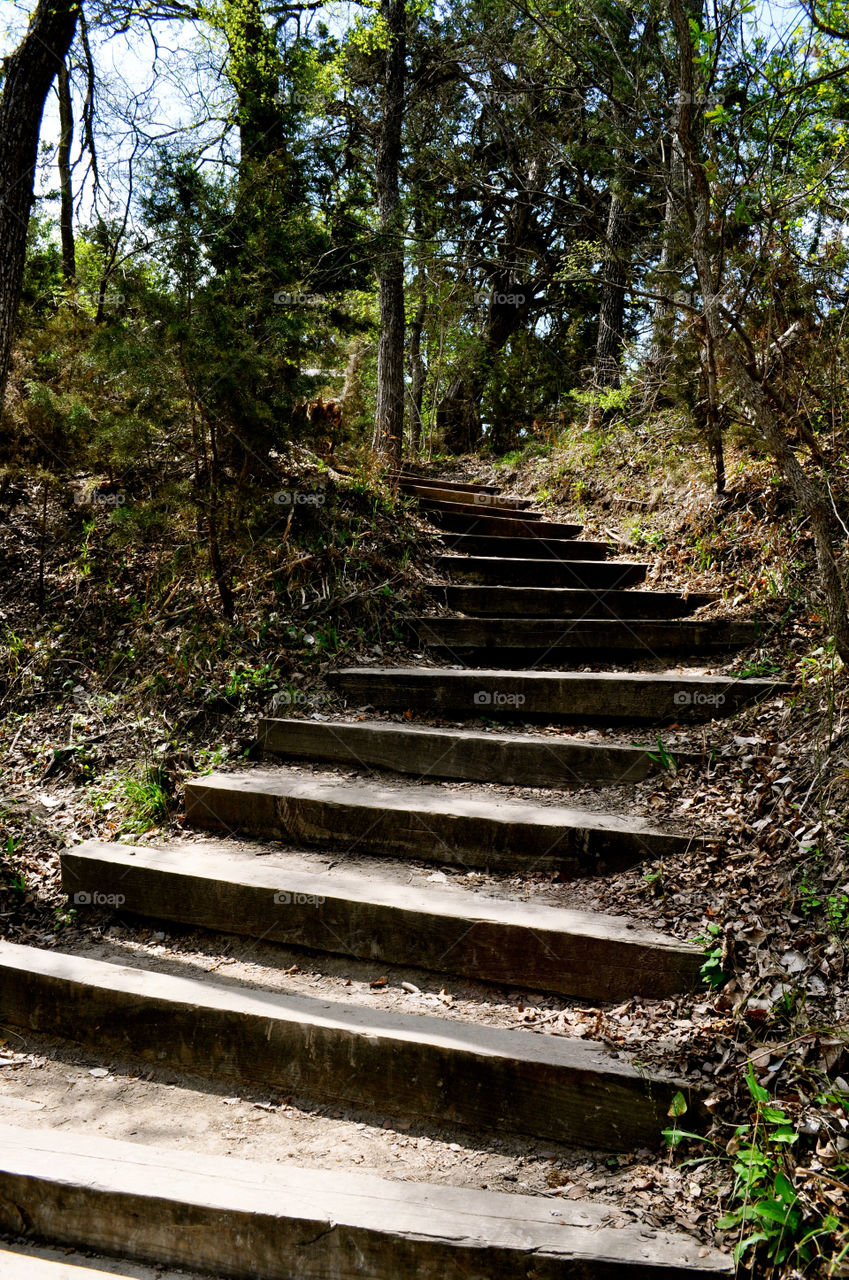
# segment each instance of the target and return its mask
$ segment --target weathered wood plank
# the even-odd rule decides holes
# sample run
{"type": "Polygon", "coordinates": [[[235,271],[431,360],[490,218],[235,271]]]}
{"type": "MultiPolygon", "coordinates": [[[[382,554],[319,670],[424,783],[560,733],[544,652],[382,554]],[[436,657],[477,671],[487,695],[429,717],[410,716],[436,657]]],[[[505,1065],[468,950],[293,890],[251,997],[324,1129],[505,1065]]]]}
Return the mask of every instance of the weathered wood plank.
{"type": "Polygon", "coordinates": [[[725,651],[750,645],[757,640],[760,630],[756,623],[730,621],[722,619],[708,621],[596,620],[505,616],[501,618],[411,618],[407,624],[419,645],[453,652],[468,649],[485,656],[503,655],[505,650],[517,650],[519,654],[544,653],[550,665],[560,653],[569,655],[572,661],[586,661],[593,653],[606,652],[646,653],[673,652],[682,655],[725,651]]]}
{"type": "Polygon", "coordinates": [[[524,512],[520,513],[494,512],[461,504],[438,503],[420,499],[420,513],[431,522],[447,532],[516,537],[565,540],[577,538],[581,533],[582,525],[543,520],[537,513],[524,512]]]}
{"type": "Polygon", "coordinates": [[[551,618],[600,619],[657,619],[684,616],[715,600],[715,596],[644,590],[614,590],[594,591],[580,588],[512,587],[450,584],[434,586],[430,589],[435,598],[447,607],[470,616],[534,616],[551,618]]]}
{"type": "MultiPolygon", "coordinates": [[[[189,1274],[181,1268],[178,1274],[169,1267],[167,1271],[142,1263],[99,1256],[93,1259],[77,1253],[71,1257],[65,1256],[67,1250],[61,1252],[44,1246],[0,1245],[0,1280],[111,1280],[163,1280],[189,1280],[189,1274]]],[[[191,1274],[201,1280],[205,1279],[193,1269],[191,1274]]],[[[0,1179],[0,1195],[2,1195],[2,1183],[0,1179]]],[[[206,1280],[213,1278],[206,1272],[206,1280]]]]}
{"type": "Polygon", "coordinates": [[[7,1025],[97,1045],[98,1053],[120,1053],[184,1071],[272,1088],[309,1099],[362,1108],[401,1121],[462,1125],[483,1133],[509,1132],[620,1151],[657,1142],[672,1098],[682,1082],[637,1068],[594,1043],[304,997],[135,968],[0,941],[0,1004],[7,1025]]]}
{"type": "Polygon", "coordinates": [[[525,558],[509,559],[505,558],[441,555],[435,559],[434,566],[437,573],[446,574],[451,581],[525,587],[574,587],[606,591],[623,588],[644,581],[649,566],[645,563],[604,561],[560,561],[525,558]]]}
{"type": "Polygon", "coordinates": [[[484,533],[446,533],[442,540],[442,544],[446,551],[456,554],[466,554],[486,557],[523,558],[546,560],[605,560],[611,552],[606,543],[579,540],[572,538],[552,538],[538,535],[535,531],[539,526],[529,525],[528,529],[535,532],[522,531],[519,536],[496,536],[484,533]]]}
{"type": "Polygon", "coordinates": [[[418,495],[420,508],[423,513],[444,513],[448,515],[461,516],[475,520],[485,517],[499,521],[503,520],[523,524],[543,522],[543,513],[518,508],[495,505],[487,499],[487,495],[446,494],[442,497],[422,495],[418,495]]]}
{"type": "Polygon", "coordinates": [[[492,493],[480,490],[470,491],[458,490],[448,486],[442,486],[437,482],[422,482],[405,480],[400,483],[403,490],[411,496],[423,498],[429,501],[454,503],[460,500],[487,511],[497,511],[514,512],[523,511],[532,506],[532,499],[492,493]]]}
{"type": "MultiPolygon", "coordinates": [[[[451,778],[532,787],[567,787],[574,783],[617,784],[638,781],[659,770],[655,746],[626,746],[562,736],[500,733],[430,727],[382,722],[315,721],[302,719],[268,718],[259,721],[258,739],[261,749],[274,755],[340,762],[403,772],[419,777],[451,778]]],[[[675,752],[678,764],[700,764],[702,753],[675,752]]]]}
{"type": "Polygon", "coordinates": [[[453,794],[435,787],[382,786],[371,783],[346,783],[258,768],[236,773],[214,773],[185,782],[185,820],[194,826],[275,836],[299,844],[510,872],[550,869],[577,876],[630,866],[646,857],[676,854],[693,845],[692,836],[659,831],[642,818],[599,814],[567,807],[492,801],[490,797],[453,794]]]}
{"type": "Polygon", "coordinates": [[[545,1198],[384,1179],[372,1176],[257,1162],[116,1141],[80,1132],[26,1131],[2,1126],[0,1140],[0,1215],[8,1215],[8,1206],[19,1205],[36,1235],[80,1247],[91,1247],[149,1261],[206,1270],[236,1280],[411,1280],[414,1276],[454,1280],[542,1280],[610,1280],[619,1276],[643,1280],[704,1280],[733,1274],[729,1259],[683,1234],[639,1226],[612,1227],[609,1207],[584,1201],[552,1201],[545,1198]]]}
{"type": "Polygon", "coordinates": [[[434,487],[456,491],[460,493],[482,493],[496,495],[502,493],[501,486],[480,483],[451,481],[422,475],[418,475],[413,472],[403,470],[399,473],[391,474],[389,478],[398,482],[400,487],[410,484],[426,487],[434,487]]]}
{"type": "Polygon", "coordinates": [[[594,1000],[622,1000],[636,994],[658,997],[697,987],[703,956],[698,949],[621,918],[527,903],[488,899],[479,894],[394,883],[363,874],[307,873],[245,854],[216,854],[187,843],[157,849],[88,841],[61,853],[62,884],[77,910],[104,900],[120,912],[259,938],[270,942],[397,965],[403,965],[594,1000]]]}
{"type": "Polygon", "coordinates": [[[357,706],[369,705],[382,710],[416,710],[436,715],[447,714],[471,719],[478,715],[538,719],[551,722],[595,720],[655,722],[705,720],[730,715],[749,703],[782,694],[789,686],[777,681],[676,673],[515,671],[502,669],[454,670],[427,668],[361,667],[328,672],[327,681],[357,706]]]}

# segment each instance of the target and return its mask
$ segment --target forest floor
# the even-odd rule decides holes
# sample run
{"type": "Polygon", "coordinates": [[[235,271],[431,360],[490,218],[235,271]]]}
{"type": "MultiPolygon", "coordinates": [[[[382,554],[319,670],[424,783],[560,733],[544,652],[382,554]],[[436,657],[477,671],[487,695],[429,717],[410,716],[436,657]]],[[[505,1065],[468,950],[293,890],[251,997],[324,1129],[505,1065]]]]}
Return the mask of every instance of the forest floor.
{"type": "MultiPolygon", "coordinates": [[[[142,542],[115,509],[51,493],[46,513],[37,481],[18,480],[19,501],[0,523],[0,691],[2,695],[0,806],[0,930],[14,940],[177,973],[215,973],[215,980],[514,1028],[517,1033],[594,1038],[709,1088],[714,1125],[707,1142],[620,1156],[517,1139],[457,1141],[435,1127],[394,1128],[382,1118],[201,1081],[8,1032],[0,1048],[0,1089],[9,1118],[32,1126],[81,1124],[107,1136],[332,1167],[339,1161],[391,1176],[598,1200],[611,1204],[612,1222],[636,1212],[658,1226],[676,1222],[729,1246],[736,1234],[715,1232],[718,1215],[733,1199],[739,1126],[759,1117],[750,1082],[764,1086],[795,1134],[789,1159],[810,1218],[845,1215],[849,1142],[849,931],[847,679],[823,638],[811,544],[766,464],[749,465],[721,503],[683,460],[644,462],[631,446],[619,457],[533,451],[495,463],[474,459],[432,464],[432,474],[487,481],[526,495],[652,566],[646,586],[718,592],[709,614],[758,615],[765,634],[756,649],[698,669],[781,676],[792,686],[784,697],[707,726],[665,728],[658,748],[669,767],[636,786],[563,790],[490,787],[495,797],[633,813],[709,840],[674,862],[655,860],[614,876],[562,881],[555,874],[512,878],[359,858],[404,882],[473,885],[477,892],[626,914],[682,939],[703,938],[714,981],[697,998],[633,999],[613,1008],[296,951],[241,939],[73,910],[59,889],[58,850],[88,837],[154,843],[198,838],[181,825],[180,781],[203,769],[236,767],[255,757],[256,717],[271,706],[288,715],[363,717],[364,709],[342,706],[323,679],[338,664],[427,662],[406,642],[401,617],[427,609],[434,531],[372,475],[337,473],[305,455],[281,468],[281,491],[323,495],[323,501],[295,503],[242,536],[243,495],[233,499],[229,558],[238,617],[224,620],[187,510],[157,511],[142,542]],[[675,753],[707,742],[717,753],[709,770],[675,766],[675,753]]],[[[579,730],[580,736],[629,742],[646,739],[640,732],[579,730]]],[[[334,856],[299,852],[306,866],[332,874],[334,856]]],[[[273,859],[281,844],[244,843],[273,859]]],[[[565,732],[515,722],[525,733],[565,732]]],[[[764,1155],[779,1158],[766,1130],[764,1155]]],[[[648,669],[680,665],[645,659],[648,669]]],[[[354,771],[321,769],[343,779],[354,771]]]]}

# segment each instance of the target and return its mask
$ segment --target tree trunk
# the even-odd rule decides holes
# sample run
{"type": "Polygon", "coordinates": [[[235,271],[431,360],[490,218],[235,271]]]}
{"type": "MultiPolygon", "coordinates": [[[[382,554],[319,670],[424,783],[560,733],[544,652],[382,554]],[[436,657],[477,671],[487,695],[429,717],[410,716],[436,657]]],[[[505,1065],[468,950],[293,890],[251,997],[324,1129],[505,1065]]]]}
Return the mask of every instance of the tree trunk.
{"type": "Polygon", "coordinates": [[[443,432],[443,445],[447,452],[457,455],[473,451],[480,442],[481,428],[479,405],[486,379],[486,371],[482,364],[474,372],[455,375],[451,380],[437,408],[437,427],[443,432]]]}
{"type": "Polygon", "coordinates": [[[511,280],[506,272],[489,280],[492,292],[484,329],[481,335],[481,353],[476,363],[453,377],[439,403],[437,411],[437,426],[442,430],[444,447],[448,452],[458,454],[474,450],[481,441],[479,405],[495,357],[524,323],[532,309],[535,298],[547,284],[550,278],[547,271],[522,287],[511,280]]]}
{"type": "Polygon", "coordinates": [[[410,395],[409,443],[411,456],[416,456],[421,446],[422,434],[422,411],[423,395],[427,372],[422,352],[422,335],[426,314],[426,298],[424,292],[424,276],[420,271],[420,295],[417,309],[410,325],[409,359],[410,371],[410,395]]]}
{"type": "Polygon", "coordinates": [[[6,62],[6,74],[0,99],[0,281],[0,410],[3,404],[10,366],[14,327],[21,294],[25,262],[27,229],[33,198],[34,179],[42,115],[47,94],[68,52],[76,24],[79,6],[78,0],[39,0],[24,39],[6,62]]]}
{"type": "Polygon", "coordinates": [[[645,368],[642,407],[644,412],[651,412],[664,385],[672,363],[676,313],[675,304],[667,300],[678,286],[681,251],[679,232],[683,178],[683,160],[675,123],[676,134],[671,141],[671,154],[668,177],[661,250],[657,271],[658,289],[663,296],[654,303],[652,318],[652,337],[645,368]]]}
{"type": "Polygon", "coordinates": [[[74,126],[69,71],[64,61],[58,71],[57,86],[59,109],[60,132],[57,156],[60,196],[60,227],[63,275],[66,281],[73,281],[76,277],[74,232],[73,225],[73,197],[71,167],[71,152],[74,126]]]}
{"type": "Polygon", "coordinates": [[[742,403],[748,410],[765,443],[791,485],[797,503],[810,522],[831,631],[838,654],[844,662],[849,663],[849,593],[834,552],[832,515],[826,496],[805,471],[785,436],[764,386],[748,368],[726,332],[717,298],[709,249],[708,230],[710,223],[710,189],[707,175],[694,138],[692,116],[695,95],[694,52],[689,22],[680,0],[670,0],[670,11],[679,47],[680,107],[678,131],[684,160],[691,177],[690,191],[687,201],[692,236],[693,258],[704,303],[706,325],[716,354],[742,403]]]}
{"type": "Polygon", "coordinates": [[[624,337],[624,323],[626,288],[628,274],[627,247],[628,236],[626,207],[623,195],[617,184],[612,187],[605,240],[604,259],[600,295],[598,332],[594,370],[594,385],[598,388],[619,388],[621,380],[621,366],[624,337]]]}
{"type": "Polygon", "coordinates": [[[404,294],[404,264],[399,175],[401,159],[406,65],[406,0],[382,0],[381,11],[387,29],[382,120],[377,154],[376,177],[381,243],[379,290],[380,328],[377,373],[377,394],[374,447],[397,463],[401,461],[404,411],[404,349],[405,327],[404,294]]]}

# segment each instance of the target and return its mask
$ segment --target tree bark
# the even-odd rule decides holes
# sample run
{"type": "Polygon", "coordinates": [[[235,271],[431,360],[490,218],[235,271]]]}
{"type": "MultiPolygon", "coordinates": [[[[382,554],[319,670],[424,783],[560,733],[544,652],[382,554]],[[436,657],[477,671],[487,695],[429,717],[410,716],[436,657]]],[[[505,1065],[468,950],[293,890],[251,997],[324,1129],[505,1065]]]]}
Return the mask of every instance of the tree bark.
{"type": "Polygon", "coordinates": [[[60,196],[60,227],[63,275],[66,281],[73,281],[76,276],[74,231],[73,226],[73,196],[71,166],[71,152],[74,126],[69,71],[64,61],[58,70],[57,85],[59,108],[60,132],[57,156],[60,196]]]}
{"type": "Polygon", "coordinates": [[[453,377],[439,403],[437,411],[437,426],[442,430],[444,446],[448,452],[458,454],[475,450],[481,439],[479,405],[495,357],[522,326],[531,312],[535,298],[547,284],[550,278],[547,271],[522,287],[512,282],[506,272],[489,280],[492,292],[481,340],[482,349],[476,362],[453,377]]]}
{"type": "Polygon", "coordinates": [[[704,303],[706,324],[715,353],[740,400],[747,408],[767,447],[789,481],[798,505],[809,521],[815,544],[817,562],[831,630],[837,652],[845,663],[849,663],[849,593],[834,552],[832,515],[826,496],[806,472],[797,458],[772,407],[766,388],[754,372],[749,370],[726,332],[717,298],[709,248],[710,190],[708,178],[693,134],[692,117],[695,94],[694,52],[688,19],[680,0],[668,0],[679,49],[679,71],[681,94],[678,133],[684,159],[691,179],[687,205],[692,234],[693,258],[704,303]]]}
{"type": "Polygon", "coordinates": [[[39,0],[22,42],[6,62],[6,74],[0,99],[0,273],[0,410],[3,404],[10,366],[14,327],[20,301],[25,262],[28,221],[33,201],[34,179],[43,109],[48,92],[68,52],[78,18],[79,0],[39,0]]]}
{"type": "Polygon", "coordinates": [[[600,295],[598,332],[594,370],[594,385],[598,388],[619,388],[621,380],[621,367],[624,338],[624,323],[626,288],[628,273],[627,249],[628,237],[626,204],[618,184],[612,187],[606,232],[603,268],[600,295]]]}
{"type": "Polygon", "coordinates": [[[377,373],[377,394],[374,447],[397,463],[401,461],[404,412],[404,350],[405,328],[404,293],[404,260],[399,177],[401,159],[406,67],[406,0],[382,0],[381,9],[388,35],[384,67],[383,108],[376,167],[376,177],[381,243],[379,286],[380,296],[379,306],[380,326],[377,373]]]}
{"type": "Polygon", "coordinates": [[[679,237],[683,178],[683,159],[677,133],[677,117],[672,140],[662,234],[661,252],[657,270],[658,288],[662,295],[654,304],[652,316],[652,338],[645,368],[642,407],[644,412],[652,412],[663,387],[672,364],[676,314],[675,304],[668,300],[678,285],[681,256],[681,246],[679,237]]]}
{"type": "Polygon", "coordinates": [[[426,296],[424,286],[424,272],[419,270],[419,299],[416,311],[410,325],[409,359],[410,373],[410,387],[409,444],[411,456],[416,456],[421,446],[422,436],[422,412],[423,394],[427,372],[422,350],[422,336],[426,315],[426,296]]]}

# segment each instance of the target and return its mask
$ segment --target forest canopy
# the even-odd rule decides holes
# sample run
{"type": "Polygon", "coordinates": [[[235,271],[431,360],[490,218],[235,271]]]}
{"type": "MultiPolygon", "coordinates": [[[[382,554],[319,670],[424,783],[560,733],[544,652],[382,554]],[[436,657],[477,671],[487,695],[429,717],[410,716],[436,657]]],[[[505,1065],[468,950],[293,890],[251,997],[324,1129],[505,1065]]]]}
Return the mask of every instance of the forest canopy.
{"type": "Polygon", "coordinates": [[[849,655],[841,524],[828,479],[841,464],[845,414],[848,17],[833,1],[780,9],[729,0],[689,7],[681,0],[543,5],[537,0],[465,0],[447,7],[393,0],[355,4],[222,0],[197,5],[177,0],[43,0],[10,9],[0,116],[0,177],[8,252],[0,281],[0,387],[8,381],[1,446],[6,457],[53,469],[80,467],[111,475],[180,473],[211,493],[232,482],[263,484],[273,455],[300,440],[326,452],[370,446],[394,461],[424,452],[506,451],[627,417],[651,432],[660,415],[709,460],[717,493],[725,491],[727,442],[776,461],[813,530],[833,634],[849,655]]]}

